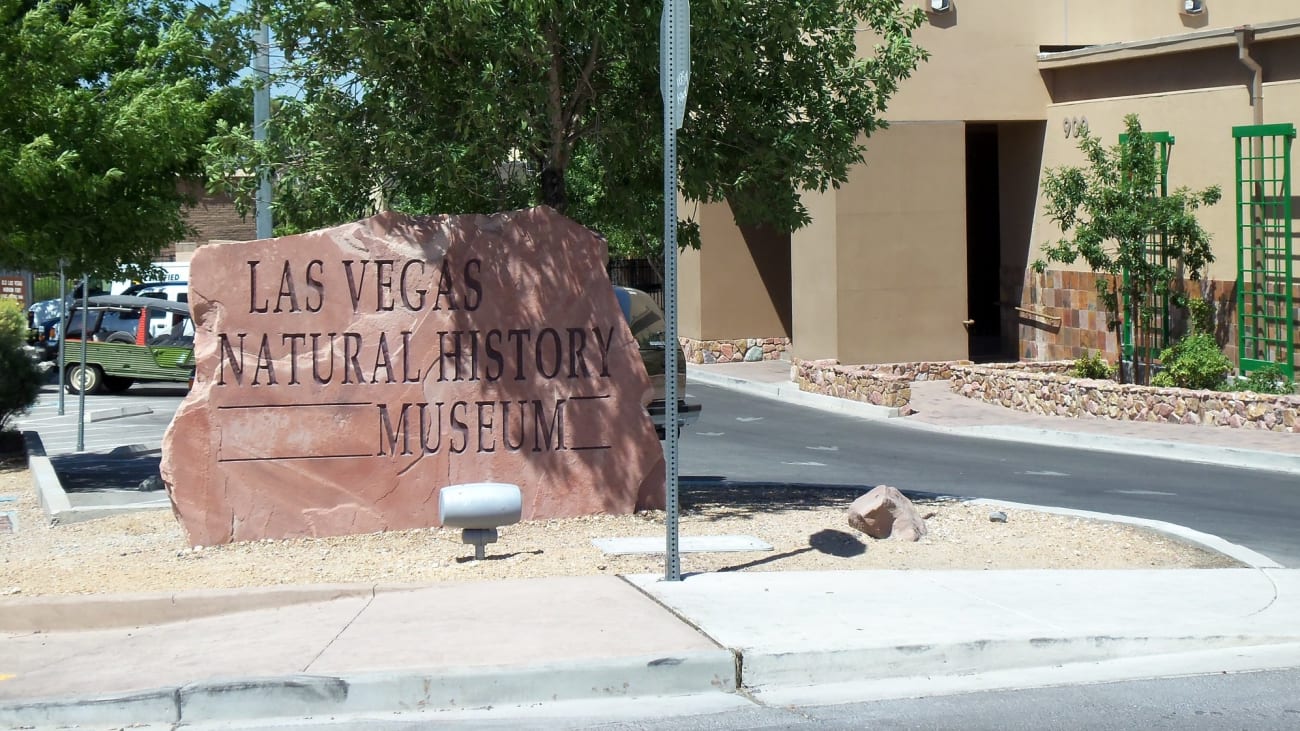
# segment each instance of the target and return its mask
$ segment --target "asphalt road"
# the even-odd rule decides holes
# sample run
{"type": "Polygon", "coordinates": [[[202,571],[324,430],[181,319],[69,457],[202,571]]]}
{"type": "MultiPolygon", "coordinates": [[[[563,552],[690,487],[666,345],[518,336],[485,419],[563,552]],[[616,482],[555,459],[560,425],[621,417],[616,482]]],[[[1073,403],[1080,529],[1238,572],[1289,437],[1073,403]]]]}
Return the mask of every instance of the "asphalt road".
{"type": "Polygon", "coordinates": [[[886,483],[905,490],[997,499],[1135,516],[1181,524],[1250,547],[1289,567],[1300,566],[1300,478],[1287,474],[957,436],[903,427],[895,423],[850,418],[691,382],[687,391],[704,405],[700,420],[683,436],[680,453],[684,492],[712,481],[806,484],[863,488],[886,483]]]}

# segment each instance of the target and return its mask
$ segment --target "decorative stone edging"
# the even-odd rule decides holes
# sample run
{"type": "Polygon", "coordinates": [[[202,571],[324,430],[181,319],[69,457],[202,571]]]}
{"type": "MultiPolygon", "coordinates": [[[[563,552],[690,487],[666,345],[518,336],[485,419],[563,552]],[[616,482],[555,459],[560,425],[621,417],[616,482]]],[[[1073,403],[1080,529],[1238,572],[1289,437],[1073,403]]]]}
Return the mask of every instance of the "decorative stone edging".
{"type": "Polygon", "coordinates": [[[1073,364],[1067,361],[1044,363],[1024,363],[959,367],[952,370],[951,387],[955,393],[1025,412],[1050,415],[1260,429],[1282,432],[1300,432],[1300,397],[1253,393],[1148,387],[1116,383],[1111,381],[1073,378],[1066,375],[1073,364]]]}
{"type": "Polygon", "coordinates": [[[704,364],[750,361],[779,360],[790,347],[790,338],[755,338],[724,340],[700,340],[683,337],[679,338],[687,363],[704,364]]]}
{"type": "Polygon", "coordinates": [[[968,365],[970,361],[941,362],[918,362],[887,364],[844,365],[833,359],[817,360],[796,360],[792,363],[791,378],[803,391],[842,398],[899,409],[902,414],[910,413],[911,382],[919,380],[942,380],[951,378],[955,366],[968,365]]]}

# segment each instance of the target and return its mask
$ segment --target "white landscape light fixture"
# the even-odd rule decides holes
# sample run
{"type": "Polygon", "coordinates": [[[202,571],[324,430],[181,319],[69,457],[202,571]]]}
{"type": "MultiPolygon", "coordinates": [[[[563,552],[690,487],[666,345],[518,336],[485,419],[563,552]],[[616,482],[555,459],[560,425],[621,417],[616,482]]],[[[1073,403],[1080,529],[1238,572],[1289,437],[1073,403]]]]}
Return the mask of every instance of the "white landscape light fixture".
{"type": "Polygon", "coordinates": [[[1204,0],[1182,0],[1182,14],[1193,15],[1204,13],[1205,8],[1205,4],[1204,0]]]}
{"type": "Polygon", "coordinates": [[[930,13],[944,13],[949,12],[952,8],[952,0],[928,0],[928,8],[930,13]]]}

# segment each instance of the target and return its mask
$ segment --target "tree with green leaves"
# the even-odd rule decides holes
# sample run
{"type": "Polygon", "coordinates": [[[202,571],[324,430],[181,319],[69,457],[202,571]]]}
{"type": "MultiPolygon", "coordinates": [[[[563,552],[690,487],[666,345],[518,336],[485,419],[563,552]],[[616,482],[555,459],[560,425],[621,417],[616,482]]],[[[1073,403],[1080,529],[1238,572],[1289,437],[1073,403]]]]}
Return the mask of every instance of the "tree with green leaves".
{"type": "MultiPolygon", "coordinates": [[[[488,212],[545,203],[608,235],[614,248],[657,250],[662,228],[662,157],[659,64],[659,1],[626,3],[529,0],[508,3],[413,0],[254,0],[244,19],[248,31],[264,18],[286,57],[272,75],[279,96],[266,144],[255,144],[247,125],[232,126],[210,145],[209,174],[250,202],[256,185],[247,172],[269,168],[274,174],[276,221],[282,233],[333,224],[385,207],[410,212],[488,212]]],[[[900,0],[713,0],[692,5],[692,72],[684,128],[679,135],[681,194],[697,202],[729,201],[740,222],[792,230],[810,221],[798,192],[836,186],[863,157],[865,137],[881,127],[888,100],[927,55],[911,39],[924,14],[900,0]]],[[[687,220],[682,240],[698,243],[696,227],[687,220]]]]}
{"type": "MultiPolygon", "coordinates": [[[[1196,210],[1218,202],[1222,191],[1215,185],[1196,192],[1184,187],[1163,195],[1161,182],[1164,171],[1157,141],[1143,132],[1137,115],[1125,116],[1126,133],[1122,142],[1108,149],[1086,129],[1078,146],[1087,161],[1087,168],[1067,166],[1045,171],[1042,189],[1048,215],[1059,227],[1063,237],[1045,248],[1046,260],[1066,264],[1082,259],[1097,276],[1097,290],[1108,315],[1107,323],[1120,343],[1121,318],[1132,324],[1135,338],[1133,381],[1144,384],[1150,380],[1153,324],[1160,315],[1156,305],[1169,296],[1175,304],[1186,304],[1185,296],[1173,286],[1183,274],[1195,282],[1213,259],[1209,234],[1198,224],[1196,210]],[[1152,247],[1160,247],[1164,253],[1154,257],[1152,247]]],[[[1036,272],[1046,271],[1046,261],[1034,262],[1036,272]]]]}
{"type": "Polygon", "coordinates": [[[226,13],[182,0],[0,0],[0,267],[50,271],[66,260],[69,274],[114,277],[123,271],[140,274],[165,246],[185,238],[187,230],[181,207],[187,202],[177,183],[202,176],[201,158],[204,142],[215,129],[213,120],[242,105],[243,92],[229,84],[247,60],[241,45],[221,41],[233,35],[224,29],[226,13]]]}

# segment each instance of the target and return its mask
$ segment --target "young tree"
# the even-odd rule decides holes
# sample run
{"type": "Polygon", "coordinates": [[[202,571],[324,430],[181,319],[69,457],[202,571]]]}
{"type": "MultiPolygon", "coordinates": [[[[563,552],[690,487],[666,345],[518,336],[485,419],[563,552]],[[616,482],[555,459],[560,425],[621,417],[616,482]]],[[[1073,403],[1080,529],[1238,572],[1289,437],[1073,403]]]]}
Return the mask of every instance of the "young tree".
{"type": "Polygon", "coordinates": [[[0,0],[0,266],[48,272],[67,260],[69,274],[115,275],[124,264],[143,270],[162,247],[184,238],[183,196],[177,187],[182,178],[202,175],[199,159],[215,113],[231,107],[234,89],[216,93],[246,61],[238,47],[216,43],[199,29],[202,16],[218,23],[221,16],[185,0],[0,0]]]}
{"type": "MultiPolygon", "coordinates": [[[[1097,290],[1108,314],[1107,323],[1120,344],[1121,317],[1134,325],[1135,340],[1150,332],[1157,315],[1154,304],[1170,294],[1179,299],[1172,286],[1179,271],[1198,281],[1205,266],[1213,260],[1209,235],[1198,223],[1195,212],[1202,206],[1217,203],[1222,194],[1216,185],[1195,192],[1183,187],[1162,196],[1161,191],[1162,164],[1157,143],[1143,132],[1137,115],[1125,116],[1126,133],[1122,143],[1108,149],[1086,129],[1079,144],[1089,166],[1084,168],[1068,166],[1046,171],[1042,188],[1048,216],[1059,225],[1063,237],[1045,249],[1047,260],[1069,265],[1082,258],[1097,276],[1097,290]],[[1163,256],[1151,256],[1152,245],[1163,247],[1163,256]],[[1128,309],[1121,314],[1121,301],[1128,309]]],[[[1152,343],[1137,341],[1132,372],[1134,382],[1145,384],[1150,378],[1152,343]]],[[[1046,269],[1046,261],[1040,260],[1033,265],[1039,273],[1046,269]]]]}
{"type": "MultiPolygon", "coordinates": [[[[277,222],[287,231],[337,223],[383,206],[415,212],[488,212],[544,202],[630,246],[661,238],[661,104],[659,86],[659,0],[629,3],[534,0],[511,2],[256,0],[245,21],[268,20],[286,57],[274,76],[277,88],[288,90],[274,115],[267,145],[253,145],[247,126],[233,127],[210,147],[210,175],[251,199],[254,184],[245,172],[268,164],[275,174],[277,222]]],[[[713,0],[692,6],[692,72],[685,125],[680,135],[681,193],[699,202],[729,200],[741,221],[792,230],[809,221],[797,191],[835,186],[863,156],[863,137],[880,128],[888,99],[926,56],[911,40],[924,14],[900,0],[713,0]]]]}

